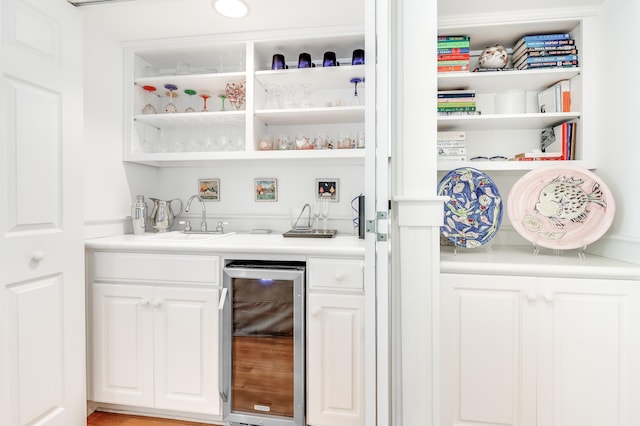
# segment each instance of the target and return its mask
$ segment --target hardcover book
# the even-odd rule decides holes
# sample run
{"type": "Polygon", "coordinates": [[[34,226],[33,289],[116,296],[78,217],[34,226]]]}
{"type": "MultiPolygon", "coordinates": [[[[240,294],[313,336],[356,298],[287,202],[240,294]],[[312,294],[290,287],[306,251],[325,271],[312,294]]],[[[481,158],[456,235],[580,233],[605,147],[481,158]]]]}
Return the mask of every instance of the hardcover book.
{"type": "Polygon", "coordinates": [[[536,41],[524,42],[517,44],[513,47],[512,51],[516,51],[523,45],[528,48],[531,47],[545,47],[547,48],[555,46],[575,45],[575,39],[569,39],[567,40],[554,40],[536,41]]]}
{"type": "Polygon", "coordinates": [[[461,47],[463,48],[441,48],[437,49],[437,53],[440,54],[469,54],[470,52],[470,48],[466,47],[461,47]]]}
{"type": "Polygon", "coordinates": [[[468,71],[470,66],[466,65],[447,65],[445,66],[438,66],[437,68],[437,72],[449,72],[464,71],[468,71]]]}
{"type": "Polygon", "coordinates": [[[447,141],[464,141],[466,138],[466,133],[463,131],[440,131],[438,132],[437,133],[437,138],[438,142],[447,141]]]}
{"type": "Polygon", "coordinates": [[[570,68],[578,66],[578,61],[576,60],[574,61],[554,61],[534,63],[524,63],[517,67],[520,70],[528,69],[547,68],[570,68]]]}
{"type": "Polygon", "coordinates": [[[556,46],[552,48],[529,48],[523,47],[517,51],[512,54],[512,62],[516,62],[523,57],[540,57],[551,56],[574,55],[578,55],[578,50],[573,46],[556,46]]]}

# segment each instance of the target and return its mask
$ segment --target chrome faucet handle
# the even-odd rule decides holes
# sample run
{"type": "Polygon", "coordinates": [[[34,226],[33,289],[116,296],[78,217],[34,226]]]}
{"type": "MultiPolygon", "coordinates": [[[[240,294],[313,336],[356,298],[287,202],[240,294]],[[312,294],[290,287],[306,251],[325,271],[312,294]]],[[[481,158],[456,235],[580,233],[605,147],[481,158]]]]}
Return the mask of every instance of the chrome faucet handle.
{"type": "Polygon", "coordinates": [[[179,224],[185,224],[184,231],[191,231],[192,229],[191,225],[189,220],[184,221],[183,219],[183,221],[179,221],[179,224]]]}
{"type": "Polygon", "coordinates": [[[223,225],[227,225],[230,223],[227,221],[218,221],[215,231],[220,233],[224,232],[224,230],[223,225]]]}

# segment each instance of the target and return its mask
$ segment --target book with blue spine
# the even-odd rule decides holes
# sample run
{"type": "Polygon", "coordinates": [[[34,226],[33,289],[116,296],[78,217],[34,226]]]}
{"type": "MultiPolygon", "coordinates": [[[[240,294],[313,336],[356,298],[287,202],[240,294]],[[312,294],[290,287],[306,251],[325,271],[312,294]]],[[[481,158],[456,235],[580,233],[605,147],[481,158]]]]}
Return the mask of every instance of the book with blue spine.
{"type": "Polygon", "coordinates": [[[468,47],[458,47],[456,48],[438,48],[437,51],[438,54],[470,54],[470,48],[468,47]]]}
{"type": "Polygon", "coordinates": [[[438,41],[469,41],[470,37],[466,35],[454,35],[450,36],[438,36],[438,41]]]}
{"type": "Polygon", "coordinates": [[[561,40],[551,40],[529,41],[530,42],[521,41],[517,42],[513,47],[512,51],[517,52],[522,46],[531,47],[548,47],[568,45],[575,45],[575,39],[563,39],[561,40]]]}
{"type": "Polygon", "coordinates": [[[550,62],[557,61],[555,62],[562,61],[578,61],[578,55],[558,55],[556,56],[547,56],[525,57],[521,58],[520,61],[516,62],[515,66],[517,66],[521,63],[525,62],[530,64],[533,63],[550,62]]]}
{"type": "Polygon", "coordinates": [[[559,40],[570,39],[571,35],[568,33],[553,33],[549,34],[541,34],[527,35],[523,36],[520,40],[524,42],[538,41],[551,40],[559,40]]]}
{"type": "Polygon", "coordinates": [[[577,59],[572,61],[554,61],[534,63],[523,63],[516,67],[516,69],[521,70],[543,68],[573,68],[578,67],[579,63],[577,59]]]}

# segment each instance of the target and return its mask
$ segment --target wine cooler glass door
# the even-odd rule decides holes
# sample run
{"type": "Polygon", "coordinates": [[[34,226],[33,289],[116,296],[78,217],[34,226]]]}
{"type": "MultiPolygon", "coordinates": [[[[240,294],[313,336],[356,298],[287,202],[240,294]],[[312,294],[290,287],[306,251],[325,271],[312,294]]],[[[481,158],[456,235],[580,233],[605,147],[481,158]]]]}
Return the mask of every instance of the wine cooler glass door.
{"type": "Polygon", "coordinates": [[[221,349],[220,393],[223,400],[225,420],[231,425],[238,424],[273,426],[304,425],[304,264],[292,263],[277,264],[258,262],[233,262],[225,267],[223,292],[225,298],[221,300],[221,335],[223,339],[221,349]]]}

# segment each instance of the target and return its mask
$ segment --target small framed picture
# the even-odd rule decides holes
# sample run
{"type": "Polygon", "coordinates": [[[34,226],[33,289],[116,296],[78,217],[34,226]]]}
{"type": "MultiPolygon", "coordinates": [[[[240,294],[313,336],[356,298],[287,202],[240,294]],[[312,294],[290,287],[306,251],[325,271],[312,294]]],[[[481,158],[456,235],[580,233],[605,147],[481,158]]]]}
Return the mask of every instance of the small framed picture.
{"type": "Polygon", "coordinates": [[[220,179],[198,179],[198,193],[201,198],[205,201],[220,201],[220,179]]]}
{"type": "Polygon", "coordinates": [[[339,199],[339,179],[331,178],[317,178],[315,187],[316,197],[317,200],[326,199],[337,202],[339,199]]]}
{"type": "Polygon", "coordinates": [[[278,197],[277,178],[254,178],[254,200],[256,201],[263,202],[261,201],[273,202],[277,201],[278,197]]]}

